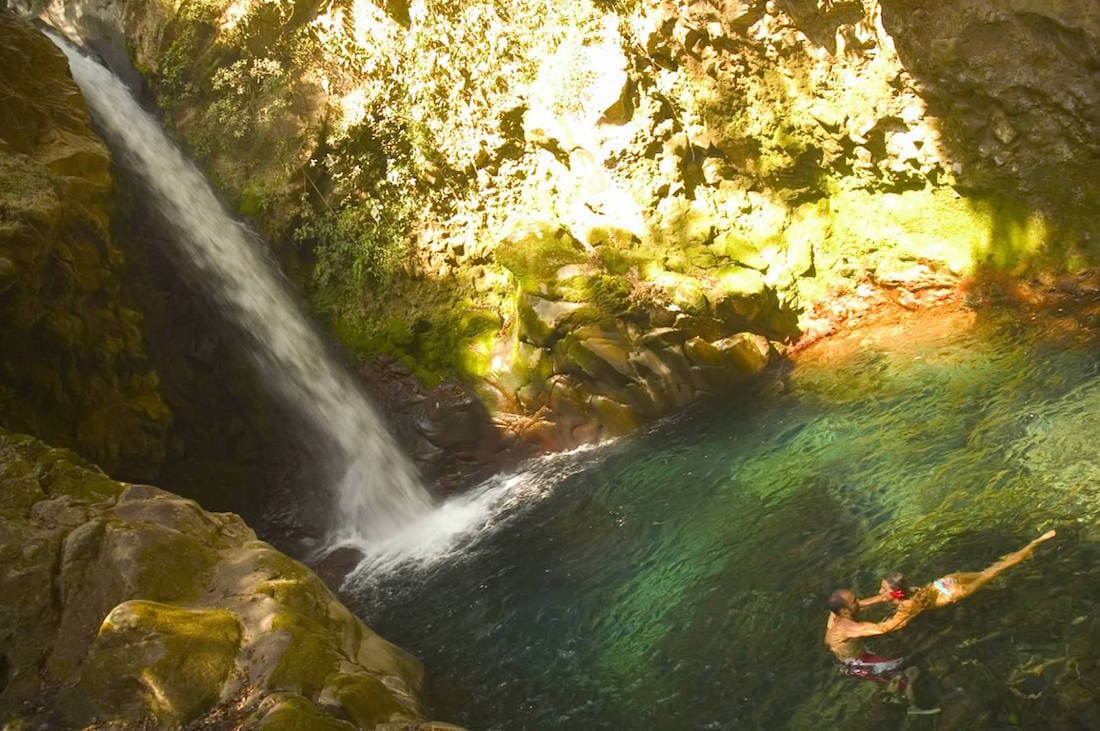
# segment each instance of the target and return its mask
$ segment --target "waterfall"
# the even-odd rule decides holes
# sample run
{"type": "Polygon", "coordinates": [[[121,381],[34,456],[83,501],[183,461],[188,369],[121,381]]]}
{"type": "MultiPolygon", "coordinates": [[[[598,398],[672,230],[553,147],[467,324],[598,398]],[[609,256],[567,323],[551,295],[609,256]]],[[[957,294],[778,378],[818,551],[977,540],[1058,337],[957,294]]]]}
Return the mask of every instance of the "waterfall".
{"type": "Polygon", "coordinates": [[[200,172],[167,137],[156,118],[144,111],[125,85],[114,74],[53,33],[48,34],[68,58],[73,76],[115,153],[125,158],[145,181],[158,209],[175,229],[173,237],[182,258],[197,271],[197,278],[208,294],[248,336],[250,355],[264,379],[318,429],[327,441],[325,453],[337,475],[336,539],[369,544],[384,542],[433,510],[433,503],[416,476],[415,470],[386,430],[378,413],[352,377],[328,356],[326,348],[292,298],[277,269],[272,266],[239,224],[228,215],[200,172]]]}

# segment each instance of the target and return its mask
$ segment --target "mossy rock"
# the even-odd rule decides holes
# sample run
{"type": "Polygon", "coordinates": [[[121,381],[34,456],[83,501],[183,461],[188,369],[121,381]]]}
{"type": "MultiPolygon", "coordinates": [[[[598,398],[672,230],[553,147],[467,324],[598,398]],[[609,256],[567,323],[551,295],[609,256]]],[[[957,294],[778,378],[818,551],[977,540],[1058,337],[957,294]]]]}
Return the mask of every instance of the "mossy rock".
{"type": "Polygon", "coordinates": [[[724,359],[746,378],[759,374],[768,365],[774,351],[766,337],[752,333],[740,333],[733,336],[711,343],[712,347],[722,353],[724,359]]]}
{"type": "Polygon", "coordinates": [[[558,340],[565,332],[570,321],[571,316],[584,306],[578,303],[551,300],[526,293],[520,293],[517,304],[518,333],[521,340],[537,346],[549,346],[558,340]]]}
{"type": "Polygon", "coordinates": [[[174,599],[193,599],[205,592],[207,582],[217,561],[217,554],[200,538],[173,530],[157,527],[132,533],[135,544],[140,546],[136,559],[134,580],[144,597],[162,601],[174,599]]]}
{"type": "Polygon", "coordinates": [[[141,318],[125,298],[123,257],[110,236],[111,159],[105,144],[98,137],[63,54],[30,23],[12,13],[0,13],[0,88],[4,88],[5,122],[0,127],[0,284],[0,318],[5,324],[0,336],[5,368],[0,369],[0,427],[23,431],[76,450],[110,468],[143,477],[155,474],[164,454],[170,414],[160,394],[159,383],[146,358],[139,325],[141,318]]]}
{"type": "Polygon", "coordinates": [[[108,717],[141,715],[148,709],[163,724],[186,724],[217,703],[229,674],[233,671],[241,639],[241,630],[234,615],[226,609],[193,609],[147,601],[130,601],[116,606],[103,621],[88,658],[81,668],[77,689],[95,700],[98,714],[108,717]]]}
{"type": "Polygon", "coordinates": [[[696,399],[692,385],[691,367],[681,347],[664,347],[637,351],[631,355],[631,361],[636,369],[651,386],[654,392],[661,395],[664,401],[664,411],[682,408],[696,399]]]}
{"type": "Polygon", "coordinates": [[[637,429],[641,421],[638,414],[629,406],[604,395],[594,395],[590,401],[591,407],[603,427],[603,433],[608,436],[621,436],[632,432],[637,429]]]}
{"type": "Polygon", "coordinates": [[[846,192],[830,197],[828,209],[823,211],[817,205],[798,214],[804,220],[817,219],[819,227],[828,234],[822,245],[832,258],[840,254],[859,255],[884,249],[892,256],[904,256],[940,263],[957,273],[969,273],[978,262],[991,261],[1004,267],[1040,252],[1048,243],[1046,225],[1020,207],[961,196],[952,188],[928,188],[897,193],[846,192]]]}
{"type": "Polygon", "coordinates": [[[549,392],[548,405],[555,417],[555,421],[569,431],[577,425],[588,423],[590,419],[590,407],[589,403],[592,396],[591,389],[583,382],[568,375],[557,375],[549,385],[549,392]]]}
{"type": "Polygon", "coordinates": [[[625,277],[601,273],[595,274],[583,274],[571,277],[558,283],[557,290],[563,299],[571,302],[588,304],[611,319],[625,314],[631,307],[630,298],[632,287],[625,277]]]}
{"type": "Polygon", "coordinates": [[[657,302],[671,304],[680,312],[696,315],[709,313],[709,305],[703,283],[696,278],[667,270],[657,265],[649,265],[644,273],[645,282],[654,288],[657,302]]]}
{"type": "Polygon", "coordinates": [[[534,386],[536,390],[540,390],[554,373],[551,354],[548,349],[517,340],[510,356],[507,370],[497,375],[495,381],[510,393],[516,393],[528,385],[534,386]]]}
{"type": "Polygon", "coordinates": [[[329,682],[321,701],[337,704],[358,728],[371,728],[395,719],[401,719],[406,710],[395,701],[392,692],[376,677],[359,674],[337,674],[329,682]]]}
{"type": "Polygon", "coordinates": [[[609,273],[617,275],[624,275],[637,268],[642,257],[628,250],[621,249],[607,244],[595,246],[594,251],[597,260],[602,268],[609,273]]]}
{"type": "Polygon", "coordinates": [[[263,701],[253,716],[249,718],[245,724],[245,728],[253,728],[257,731],[353,731],[359,727],[322,711],[310,700],[302,696],[289,693],[271,695],[263,701]]]}
{"type": "Polygon", "coordinates": [[[255,549],[262,554],[256,564],[268,574],[267,578],[259,579],[255,585],[255,591],[273,599],[281,606],[302,615],[317,617],[327,617],[331,605],[321,582],[317,576],[302,564],[258,541],[255,549]]]}
{"type": "Polygon", "coordinates": [[[715,299],[736,298],[752,298],[763,294],[767,288],[766,281],[759,271],[745,267],[734,266],[721,269],[715,273],[716,283],[712,289],[715,299]]]}
{"type": "Polygon", "coordinates": [[[650,240],[642,243],[659,248],[691,248],[708,243],[714,236],[716,220],[715,215],[709,206],[699,200],[691,200],[678,196],[673,196],[659,201],[655,213],[655,222],[650,240]]]}
{"type": "Polygon", "coordinates": [[[548,225],[531,224],[512,232],[498,244],[495,250],[496,260],[514,275],[524,291],[536,294],[546,294],[550,286],[556,281],[558,271],[563,267],[586,263],[588,256],[584,247],[565,231],[548,225]]]}
{"type": "Polygon", "coordinates": [[[587,231],[585,237],[586,242],[590,247],[623,253],[629,250],[636,241],[637,237],[632,232],[625,229],[613,226],[592,226],[587,231]]]}
{"type": "Polygon", "coordinates": [[[728,362],[723,352],[701,338],[695,337],[685,342],[683,346],[685,356],[693,365],[723,369],[728,366],[728,362]]]}
{"type": "Polygon", "coordinates": [[[195,503],[150,486],[114,483],[70,452],[0,431],[0,537],[0,557],[7,568],[0,592],[0,653],[7,664],[4,693],[0,694],[0,718],[23,718],[28,726],[170,728],[190,724],[234,728],[249,718],[265,718],[258,710],[265,698],[293,693],[306,702],[284,707],[286,718],[310,719],[308,728],[334,727],[351,713],[408,724],[424,717],[417,695],[424,678],[419,663],[373,633],[344,608],[311,571],[258,540],[236,515],[206,513],[195,503]],[[345,701],[349,709],[333,709],[345,701]]]}
{"type": "Polygon", "coordinates": [[[20,465],[31,473],[46,496],[66,495],[83,501],[96,502],[117,498],[125,488],[124,484],[111,479],[91,464],[71,450],[45,447],[42,443],[24,435],[6,435],[0,446],[0,461],[12,460],[15,465],[20,465]]]}
{"type": "Polygon", "coordinates": [[[629,359],[630,347],[626,342],[605,337],[584,337],[576,333],[571,333],[553,346],[554,372],[571,374],[589,379],[595,384],[624,385],[638,376],[629,359]]]}

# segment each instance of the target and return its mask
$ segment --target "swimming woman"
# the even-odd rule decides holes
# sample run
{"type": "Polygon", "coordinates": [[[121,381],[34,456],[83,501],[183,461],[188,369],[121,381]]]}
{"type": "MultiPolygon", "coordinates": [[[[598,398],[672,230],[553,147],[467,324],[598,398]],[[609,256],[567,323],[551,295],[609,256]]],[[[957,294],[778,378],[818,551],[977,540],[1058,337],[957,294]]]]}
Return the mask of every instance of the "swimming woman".
{"type": "Polygon", "coordinates": [[[1001,573],[1029,558],[1037,545],[1056,537],[1056,530],[1050,530],[1032,541],[1023,548],[1008,554],[981,572],[959,572],[946,575],[929,584],[910,591],[906,578],[900,573],[889,574],[881,580],[879,596],[858,601],[861,607],[881,601],[896,602],[896,610],[891,622],[903,626],[918,614],[927,610],[947,606],[973,594],[1001,573]]]}

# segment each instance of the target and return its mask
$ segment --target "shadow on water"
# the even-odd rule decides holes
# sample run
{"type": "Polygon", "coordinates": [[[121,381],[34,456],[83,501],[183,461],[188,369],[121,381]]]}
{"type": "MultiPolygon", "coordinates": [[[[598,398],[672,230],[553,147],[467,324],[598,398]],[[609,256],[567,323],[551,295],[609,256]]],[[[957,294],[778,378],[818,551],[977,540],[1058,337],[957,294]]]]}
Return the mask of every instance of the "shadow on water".
{"type": "Polygon", "coordinates": [[[563,480],[465,553],[420,569],[366,577],[351,585],[350,599],[375,628],[423,658],[435,683],[437,714],[477,728],[829,728],[852,724],[862,728],[1035,728],[1096,726],[1100,673],[1094,654],[1100,647],[1100,531],[1100,450],[1088,437],[1100,428],[1096,338],[1050,338],[1043,327],[989,314],[938,330],[933,321],[909,323],[911,332],[931,334],[899,341],[861,335],[862,348],[802,360],[788,377],[757,397],[731,401],[611,445],[597,465],[563,480]],[[934,716],[909,716],[905,699],[839,673],[821,642],[827,593],[842,585],[870,595],[883,573],[901,568],[919,585],[951,571],[980,569],[1050,526],[1061,532],[1034,557],[962,604],[922,616],[906,630],[871,644],[877,654],[909,654],[924,671],[921,699],[942,709],[934,716]]]}

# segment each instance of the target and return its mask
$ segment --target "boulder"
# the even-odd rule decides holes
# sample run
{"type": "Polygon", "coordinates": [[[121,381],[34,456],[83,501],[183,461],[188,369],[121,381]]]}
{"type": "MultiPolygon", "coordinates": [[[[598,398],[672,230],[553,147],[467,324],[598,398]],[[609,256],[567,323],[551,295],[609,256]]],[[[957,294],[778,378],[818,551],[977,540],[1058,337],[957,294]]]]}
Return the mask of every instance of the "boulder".
{"type": "Polygon", "coordinates": [[[644,347],[653,348],[658,348],[675,346],[683,344],[691,335],[686,328],[664,327],[658,327],[642,335],[639,339],[639,344],[644,347]]]}
{"type": "Polygon", "coordinates": [[[701,366],[719,368],[725,367],[727,361],[724,353],[700,337],[695,337],[684,343],[684,353],[688,360],[695,366],[701,366]]]}
{"type": "Polygon", "coordinates": [[[585,384],[567,375],[554,376],[550,384],[548,405],[554,416],[554,421],[567,433],[571,432],[573,428],[589,422],[590,418],[589,400],[591,396],[591,392],[585,384]]]}
{"type": "Polygon", "coordinates": [[[690,365],[679,347],[667,347],[669,348],[641,349],[633,351],[630,356],[631,362],[647,387],[653,401],[663,413],[690,404],[695,398],[690,365]]]}
{"type": "Polygon", "coordinates": [[[711,343],[712,347],[723,355],[726,362],[744,376],[754,376],[761,372],[768,364],[774,352],[769,341],[763,336],[752,333],[739,333],[739,334],[711,343]]]}
{"type": "Polygon", "coordinates": [[[560,338],[565,324],[571,315],[584,306],[579,303],[555,301],[527,293],[521,293],[517,305],[520,339],[537,346],[550,346],[560,338]]]}
{"type": "Polygon", "coordinates": [[[755,270],[744,267],[727,267],[718,272],[717,281],[708,294],[713,304],[713,310],[716,317],[723,322],[727,334],[731,328],[744,329],[753,325],[762,326],[774,305],[774,295],[767,286],[763,276],[755,270]]]}
{"type": "Polygon", "coordinates": [[[0,718],[30,727],[174,728],[190,724],[207,727],[344,728],[399,723],[415,729],[425,719],[420,695],[424,672],[419,662],[372,632],[347,610],[309,569],[259,540],[237,515],[208,513],[193,502],[153,487],[115,482],[70,451],[52,448],[32,438],[0,432],[0,659],[7,670],[0,691],[0,718]]]}
{"type": "Polygon", "coordinates": [[[770,359],[771,349],[770,343],[765,337],[750,333],[741,333],[736,335],[709,343],[698,337],[693,338],[685,343],[683,348],[685,356],[691,364],[694,384],[699,391],[719,391],[746,380],[762,371],[770,359]]]}
{"type": "Polygon", "coordinates": [[[613,386],[622,385],[636,378],[637,374],[630,361],[630,345],[623,340],[604,337],[583,337],[576,333],[571,333],[556,344],[553,349],[554,371],[560,373],[568,373],[588,379],[595,384],[598,390],[602,390],[598,384],[607,384],[613,386]]]}

